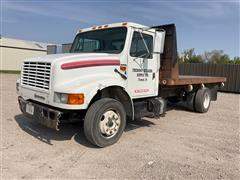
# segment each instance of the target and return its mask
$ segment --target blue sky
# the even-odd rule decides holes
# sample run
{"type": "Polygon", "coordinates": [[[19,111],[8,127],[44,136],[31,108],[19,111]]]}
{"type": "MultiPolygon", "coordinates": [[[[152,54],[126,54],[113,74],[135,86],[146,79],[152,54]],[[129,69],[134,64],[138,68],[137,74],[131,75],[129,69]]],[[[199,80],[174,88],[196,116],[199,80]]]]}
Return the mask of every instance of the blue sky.
{"type": "Polygon", "coordinates": [[[99,1],[95,0],[84,1],[68,0],[57,0],[53,1],[41,0],[36,1],[24,0],[1,0],[1,36],[7,37],[53,43],[67,43],[72,41],[77,30],[91,26],[111,23],[115,22],[130,21],[150,26],[171,23],[175,23],[177,27],[178,49],[180,51],[194,47],[197,53],[201,53],[215,49],[219,49],[223,50],[232,57],[239,56],[239,43],[240,39],[239,35],[240,25],[240,5],[239,0],[232,1],[230,0],[206,0],[196,1],[184,0],[146,1],[142,0],[134,1],[118,0],[120,1],[108,0],[99,1]]]}

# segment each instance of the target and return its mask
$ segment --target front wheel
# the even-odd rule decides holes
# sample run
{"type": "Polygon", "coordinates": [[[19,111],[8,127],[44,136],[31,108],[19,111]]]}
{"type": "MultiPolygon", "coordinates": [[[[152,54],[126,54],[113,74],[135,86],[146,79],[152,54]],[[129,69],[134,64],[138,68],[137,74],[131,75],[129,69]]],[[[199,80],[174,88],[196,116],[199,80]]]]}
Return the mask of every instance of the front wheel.
{"type": "Polygon", "coordinates": [[[125,128],[126,122],[126,114],[123,105],[118,101],[114,99],[109,98],[105,98],[97,101],[91,105],[86,114],[84,121],[84,131],[85,135],[87,138],[91,143],[100,147],[105,147],[113,144],[117,142],[121,136],[125,128]]]}

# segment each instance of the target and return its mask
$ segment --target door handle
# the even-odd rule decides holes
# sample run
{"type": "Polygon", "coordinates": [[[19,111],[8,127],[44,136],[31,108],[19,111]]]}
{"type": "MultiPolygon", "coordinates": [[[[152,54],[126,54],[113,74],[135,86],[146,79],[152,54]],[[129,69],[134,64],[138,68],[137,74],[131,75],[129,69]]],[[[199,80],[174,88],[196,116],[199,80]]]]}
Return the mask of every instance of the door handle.
{"type": "Polygon", "coordinates": [[[152,78],[153,79],[155,79],[155,73],[153,71],[152,78]]]}

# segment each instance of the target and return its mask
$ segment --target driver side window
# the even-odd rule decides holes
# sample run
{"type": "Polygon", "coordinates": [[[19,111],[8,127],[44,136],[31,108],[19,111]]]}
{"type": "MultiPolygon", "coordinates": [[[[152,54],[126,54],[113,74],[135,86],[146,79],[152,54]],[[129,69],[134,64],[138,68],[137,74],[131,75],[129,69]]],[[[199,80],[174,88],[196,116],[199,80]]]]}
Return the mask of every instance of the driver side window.
{"type": "Polygon", "coordinates": [[[153,43],[153,37],[151,35],[145,34],[142,33],[142,37],[141,34],[138,32],[134,32],[131,45],[130,52],[130,56],[135,57],[139,57],[152,59],[153,43]],[[146,47],[143,40],[144,39],[147,46],[147,48],[146,47]],[[150,55],[148,52],[149,49],[150,55]],[[148,48],[148,50],[146,49],[148,48]]]}

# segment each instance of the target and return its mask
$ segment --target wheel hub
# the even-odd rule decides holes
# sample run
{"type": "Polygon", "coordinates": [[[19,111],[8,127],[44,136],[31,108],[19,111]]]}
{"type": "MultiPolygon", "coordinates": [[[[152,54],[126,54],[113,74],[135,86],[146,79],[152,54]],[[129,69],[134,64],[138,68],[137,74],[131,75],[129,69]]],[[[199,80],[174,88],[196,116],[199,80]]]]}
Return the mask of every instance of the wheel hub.
{"type": "Polygon", "coordinates": [[[121,120],[120,119],[120,115],[113,111],[114,110],[109,110],[107,111],[102,115],[100,123],[100,130],[103,136],[107,137],[109,137],[107,138],[112,137],[118,132],[120,125],[121,120]]]}
{"type": "Polygon", "coordinates": [[[204,108],[206,108],[207,109],[210,103],[210,96],[207,92],[204,96],[204,100],[203,104],[204,108]]]}

